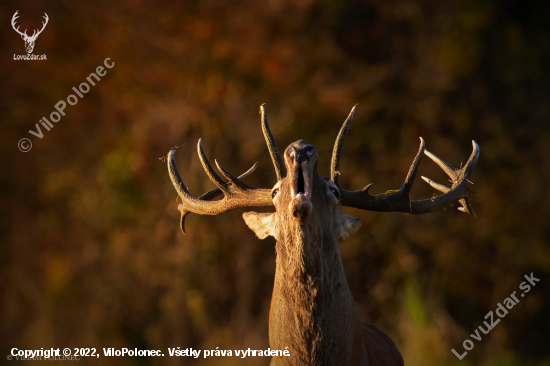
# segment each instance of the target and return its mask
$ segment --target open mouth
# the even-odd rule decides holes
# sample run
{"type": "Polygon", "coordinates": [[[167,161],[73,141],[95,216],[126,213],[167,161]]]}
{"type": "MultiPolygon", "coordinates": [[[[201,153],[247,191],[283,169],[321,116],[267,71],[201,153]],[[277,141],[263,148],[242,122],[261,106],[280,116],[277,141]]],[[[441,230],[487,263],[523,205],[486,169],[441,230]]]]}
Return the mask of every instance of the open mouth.
{"type": "Polygon", "coordinates": [[[291,214],[303,223],[311,214],[313,207],[313,186],[316,175],[317,164],[317,154],[315,148],[311,145],[302,140],[300,140],[288,146],[285,152],[285,162],[287,169],[290,188],[291,200],[288,208],[291,214]]]}
{"type": "Polygon", "coordinates": [[[302,173],[302,168],[300,165],[298,175],[297,190],[297,194],[301,193],[305,194],[304,182],[303,171],[302,173]]]}
{"type": "Polygon", "coordinates": [[[294,171],[293,182],[291,189],[292,200],[289,204],[289,208],[292,215],[297,218],[304,220],[310,216],[312,210],[311,193],[311,179],[307,174],[307,165],[305,168],[306,174],[304,174],[304,170],[301,164],[296,166],[294,171]]]}
{"type": "Polygon", "coordinates": [[[304,195],[305,197],[309,199],[310,197],[310,190],[309,183],[305,178],[303,170],[301,165],[299,165],[297,171],[294,183],[292,189],[292,198],[293,198],[300,194],[304,195]]]}

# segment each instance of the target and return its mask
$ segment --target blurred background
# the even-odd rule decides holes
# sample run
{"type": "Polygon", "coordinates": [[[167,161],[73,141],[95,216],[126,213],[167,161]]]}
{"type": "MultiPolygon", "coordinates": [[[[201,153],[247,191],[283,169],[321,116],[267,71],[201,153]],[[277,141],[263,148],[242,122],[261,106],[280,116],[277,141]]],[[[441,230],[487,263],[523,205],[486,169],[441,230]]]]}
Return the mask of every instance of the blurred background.
{"type": "MultiPolygon", "coordinates": [[[[365,222],[357,234],[340,245],[347,276],[361,319],[378,325],[395,340],[408,366],[448,365],[527,366],[550,365],[550,193],[548,189],[550,178],[550,46],[549,3],[530,1],[465,1],[355,0],[340,2],[324,0],[212,1],[7,1],[0,5],[1,88],[0,179],[1,216],[0,225],[0,358],[12,348],[71,347],[166,349],[170,347],[209,349],[266,349],[268,345],[268,318],[275,264],[274,240],[258,241],[241,219],[242,209],[216,217],[189,215],[186,235],[180,233],[176,194],[161,158],[176,144],[179,169],[191,192],[197,196],[214,187],[200,166],[195,145],[202,136],[206,154],[237,175],[259,160],[260,166],[247,183],[271,188],[276,178],[260,128],[259,107],[264,102],[273,132],[281,149],[300,138],[316,145],[320,155],[319,173],[328,176],[332,145],[339,129],[354,103],[360,103],[343,149],[342,185],[352,190],[373,182],[372,193],[400,188],[422,136],[428,149],[457,167],[469,158],[472,139],[480,144],[481,156],[473,174],[472,201],[478,219],[452,209],[420,216],[342,209],[365,222]],[[462,343],[531,272],[542,281],[460,361],[450,351],[464,352],[462,343]],[[75,106],[67,106],[65,117],[40,139],[28,134],[42,116],[48,116],[106,57],[116,64],[75,106]],[[14,61],[12,55],[26,54],[22,38],[11,28],[10,19],[18,9],[20,30],[40,28],[44,11],[50,21],[35,43],[34,55],[47,54],[47,61],[14,61]],[[34,143],[31,152],[19,152],[17,142],[25,136],[34,143]]],[[[269,365],[268,358],[106,358],[81,360],[79,364],[154,365],[269,365]]],[[[446,175],[426,157],[418,173],[446,184],[446,175]]],[[[413,199],[428,198],[435,192],[418,178],[412,193],[413,199]]]]}

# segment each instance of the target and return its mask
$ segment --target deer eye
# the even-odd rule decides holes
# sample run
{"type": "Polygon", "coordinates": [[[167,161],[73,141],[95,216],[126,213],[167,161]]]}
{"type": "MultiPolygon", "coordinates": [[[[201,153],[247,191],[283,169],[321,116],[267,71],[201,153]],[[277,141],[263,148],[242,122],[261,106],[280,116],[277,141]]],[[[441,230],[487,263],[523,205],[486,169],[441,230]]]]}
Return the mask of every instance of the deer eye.
{"type": "Polygon", "coordinates": [[[278,193],[279,191],[279,188],[277,188],[273,190],[271,194],[272,196],[272,198],[273,200],[278,193]]]}
{"type": "Polygon", "coordinates": [[[338,199],[340,194],[339,195],[339,191],[337,189],[330,187],[329,188],[329,189],[336,198],[338,199]]]}

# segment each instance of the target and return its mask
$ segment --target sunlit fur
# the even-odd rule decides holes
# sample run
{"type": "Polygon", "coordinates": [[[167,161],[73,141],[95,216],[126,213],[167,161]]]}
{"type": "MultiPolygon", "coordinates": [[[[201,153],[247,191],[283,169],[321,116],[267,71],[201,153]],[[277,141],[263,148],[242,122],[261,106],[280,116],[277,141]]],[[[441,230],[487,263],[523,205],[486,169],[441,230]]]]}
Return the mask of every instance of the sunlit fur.
{"type": "MultiPolygon", "coordinates": [[[[360,226],[360,220],[345,215],[336,209],[338,200],[329,187],[330,182],[316,173],[317,153],[304,165],[305,169],[312,168],[311,212],[304,216],[293,214],[291,188],[296,178],[293,173],[296,163],[285,153],[288,176],[276,184],[274,201],[276,213],[263,215],[263,221],[252,220],[249,212],[245,220],[250,227],[257,232],[268,233],[276,238],[276,270],[269,322],[269,339],[271,349],[283,349],[287,347],[292,357],[274,357],[270,365],[325,365],[329,366],[346,365],[396,366],[404,364],[394,342],[375,326],[360,322],[350,290],[347,284],[337,241],[338,237],[350,235],[360,226]]],[[[299,141],[291,145],[303,148],[305,141],[299,141]]]]}

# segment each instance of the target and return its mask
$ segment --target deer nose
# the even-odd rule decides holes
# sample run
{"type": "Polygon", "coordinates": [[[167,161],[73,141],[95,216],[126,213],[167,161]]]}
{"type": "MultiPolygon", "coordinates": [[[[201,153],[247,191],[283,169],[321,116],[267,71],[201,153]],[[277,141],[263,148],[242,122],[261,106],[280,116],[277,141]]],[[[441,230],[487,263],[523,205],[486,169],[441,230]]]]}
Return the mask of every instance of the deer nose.
{"type": "Polygon", "coordinates": [[[289,156],[291,160],[299,164],[303,162],[307,161],[313,156],[315,152],[315,148],[313,146],[309,145],[308,146],[301,148],[297,148],[293,146],[290,146],[289,156]]]}

